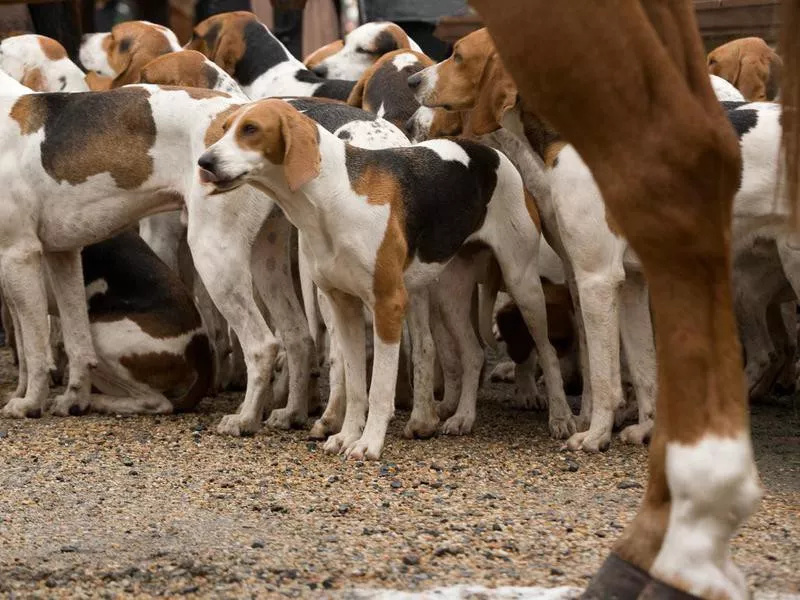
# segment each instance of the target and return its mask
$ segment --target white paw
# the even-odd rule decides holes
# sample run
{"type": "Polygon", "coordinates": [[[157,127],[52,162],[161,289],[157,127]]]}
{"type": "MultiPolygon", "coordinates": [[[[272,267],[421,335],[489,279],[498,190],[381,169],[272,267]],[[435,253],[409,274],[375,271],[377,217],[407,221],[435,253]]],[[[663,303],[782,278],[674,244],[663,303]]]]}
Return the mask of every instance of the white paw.
{"type": "Polygon", "coordinates": [[[25,398],[14,397],[9,400],[0,413],[3,417],[20,419],[27,418],[39,418],[42,414],[42,408],[39,402],[25,398]]]}
{"type": "Polygon", "coordinates": [[[88,410],[90,403],[90,398],[87,393],[85,398],[80,397],[83,395],[68,389],[65,393],[57,396],[54,401],[51,408],[51,413],[57,416],[75,416],[83,414],[88,410]]]}
{"type": "Polygon", "coordinates": [[[404,429],[404,437],[411,439],[426,439],[432,437],[437,431],[439,423],[439,417],[431,410],[428,414],[416,415],[412,412],[412,414],[404,429]]]}
{"type": "Polygon", "coordinates": [[[324,417],[317,420],[312,427],[308,435],[309,439],[318,440],[324,440],[330,435],[337,433],[341,430],[341,424],[337,424],[329,422],[324,417]]]}
{"type": "Polygon", "coordinates": [[[473,415],[467,415],[455,414],[445,422],[442,428],[442,432],[446,435],[466,435],[470,433],[474,424],[475,416],[473,415]]]}
{"type": "Polygon", "coordinates": [[[376,436],[371,438],[363,436],[348,447],[345,451],[345,458],[352,460],[378,460],[381,454],[384,440],[376,436]]]}
{"type": "Polygon", "coordinates": [[[302,414],[297,411],[286,408],[274,409],[267,420],[267,426],[275,429],[288,430],[294,428],[301,428],[305,426],[307,420],[307,416],[302,414]]]}
{"type": "Polygon", "coordinates": [[[566,442],[566,446],[571,450],[582,450],[588,452],[598,452],[606,450],[610,446],[611,432],[602,432],[592,431],[591,428],[589,430],[572,435],[566,442]]]}
{"type": "Polygon", "coordinates": [[[255,433],[261,428],[261,423],[256,419],[247,419],[239,414],[231,414],[223,417],[217,427],[217,433],[223,435],[228,435],[238,437],[255,433]]]}
{"type": "Polygon", "coordinates": [[[337,454],[345,450],[355,443],[359,438],[359,434],[354,434],[342,431],[329,437],[323,445],[323,451],[333,454],[337,454]]]}
{"type": "Polygon", "coordinates": [[[577,432],[577,427],[573,415],[568,415],[566,416],[551,416],[549,419],[549,428],[552,439],[566,439],[577,432]]]}
{"type": "Polygon", "coordinates": [[[439,419],[444,420],[448,419],[454,415],[457,409],[457,402],[452,403],[443,401],[436,404],[436,411],[439,419]]]}
{"type": "Polygon", "coordinates": [[[624,429],[620,432],[620,439],[625,443],[636,445],[642,445],[649,440],[653,427],[653,421],[651,420],[646,421],[646,422],[629,426],[624,429]]]}
{"type": "Polygon", "coordinates": [[[515,379],[516,367],[515,363],[511,361],[505,361],[497,364],[490,375],[490,381],[497,382],[514,383],[515,379]]]}

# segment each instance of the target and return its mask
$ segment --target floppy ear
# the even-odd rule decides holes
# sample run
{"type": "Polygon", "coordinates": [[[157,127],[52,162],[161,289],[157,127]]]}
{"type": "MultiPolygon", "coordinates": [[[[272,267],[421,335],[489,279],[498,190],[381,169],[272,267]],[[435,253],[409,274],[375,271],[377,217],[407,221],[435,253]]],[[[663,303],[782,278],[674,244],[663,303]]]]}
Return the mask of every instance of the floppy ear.
{"type": "Polygon", "coordinates": [[[766,83],[769,77],[769,66],[758,57],[744,55],[740,63],[740,70],[737,85],[743,96],[749,101],[764,101],[767,99],[766,94],[766,83]]]}
{"type": "Polygon", "coordinates": [[[346,101],[348,105],[361,108],[363,103],[364,90],[367,78],[366,72],[356,83],[346,101]]]}
{"type": "Polygon", "coordinates": [[[739,47],[730,47],[726,48],[723,46],[712,51],[708,56],[708,68],[710,73],[721,77],[729,82],[737,88],[741,65],[739,47]]]}
{"type": "Polygon", "coordinates": [[[85,80],[87,85],[91,91],[105,91],[111,89],[112,78],[99,75],[95,71],[90,71],[85,76],[85,80]]]}
{"type": "Polygon", "coordinates": [[[214,47],[207,56],[227,73],[233,77],[236,65],[240,59],[244,54],[245,48],[245,44],[240,31],[226,28],[218,39],[214,47]]]}
{"type": "Polygon", "coordinates": [[[294,110],[282,112],[280,117],[281,123],[281,130],[284,140],[285,151],[283,164],[285,175],[290,191],[295,192],[302,186],[319,175],[321,167],[321,157],[319,145],[319,133],[313,121],[294,110]]]}
{"type": "Polygon", "coordinates": [[[140,40],[129,37],[124,37],[118,41],[114,38],[115,47],[114,50],[119,58],[119,62],[124,66],[121,72],[112,81],[111,88],[115,88],[130,84],[138,83],[140,80],[140,75],[141,71],[145,66],[153,58],[150,53],[140,47],[140,40]]]}
{"type": "Polygon", "coordinates": [[[26,68],[21,82],[20,83],[34,91],[41,92],[46,91],[46,81],[40,69],[38,68],[26,68]]]}
{"type": "Polygon", "coordinates": [[[501,127],[501,124],[504,114],[516,106],[518,98],[517,88],[510,76],[505,69],[498,55],[494,53],[487,61],[480,81],[477,100],[469,118],[469,124],[470,132],[475,135],[483,135],[494,131],[501,127]]]}

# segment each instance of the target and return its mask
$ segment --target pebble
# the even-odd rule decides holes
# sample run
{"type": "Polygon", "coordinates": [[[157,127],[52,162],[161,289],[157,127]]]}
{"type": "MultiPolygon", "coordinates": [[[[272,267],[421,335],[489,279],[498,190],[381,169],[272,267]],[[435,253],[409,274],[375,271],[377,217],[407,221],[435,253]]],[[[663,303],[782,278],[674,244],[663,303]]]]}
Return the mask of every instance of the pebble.
{"type": "Polygon", "coordinates": [[[579,469],[579,464],[572,460],[567,460],[562,468],[562,471],[569,472],[577,472],[579,469]]]}
{"type": "Polygon", "coordinates": [[[642,489],[643,485],[635,481],[626,479],[621,481],[617,485],[617,489],[642,489]]]}
{"type": "Polygon", "coordinates": [[[62,553],[73,553],[78,552],[78,547],[74,545],[62,545],[60,549],[61,554],[62,553]]]}
{"type": "Polygon", "coordinates": [[[260,549],[265,547],[265,543],[264,542],[259,540],[256,540],[251,543],[251,548],[256,549],[260,549]]]}
{"type": "Polygon", "coordinates": [[[398,489],[403,487],[403,486],[402,482],[396,479],[393,479],[390,484],[390,486],[394,489],[398,489]]]}
{"type": "Polygon", "coordinates": [[[131,467],[134,463],[133,462],[130,458],[123,458],[121,462],[125,466],[131,467]]]}
{"type": "Polygon", "coordinates": [[[419,555],[412,553],[403,556],[403,563],[407,565],[411,566],[419,564],[420,560],[419,555]]]}

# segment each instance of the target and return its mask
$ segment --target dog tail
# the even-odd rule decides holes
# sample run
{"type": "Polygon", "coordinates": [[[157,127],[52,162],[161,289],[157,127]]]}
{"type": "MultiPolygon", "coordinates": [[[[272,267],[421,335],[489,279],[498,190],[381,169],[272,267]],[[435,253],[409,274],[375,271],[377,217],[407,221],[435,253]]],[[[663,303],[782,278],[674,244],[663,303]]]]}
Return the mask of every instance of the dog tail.
{"type": "Polygon", "coordinates": [[[492,330],[493,318],[493,310],[497,297],[502,285],[502,276],[499,265],[493,257],[489,263],[485,282],[479,285],[478,304],[478,327],[481,337],[486,345],[495,350],[498,348],[496,339],[492,330]]]}
{"type": "Polygon", "coordinates": [[[783,79],[781,89],[783,105],[783,142],[786,159],[787,190],[792,212],[792,223],[794,230],[800,230],[800,34],[800,0],[783,0],[782,29],[780,43],[780,53],[784,60],[783,79]]]}
{"type": "Polygon", "coordinates": [[[189,368],[195,375],[195,380],[184,396],[172,400],[174,412],[186,412],[194,410],[197,405],[210,391],[214,380],[214,363],[210,341],[206,333],[202,331],[195,334],[186,346],[184,357],[189,368]]]}

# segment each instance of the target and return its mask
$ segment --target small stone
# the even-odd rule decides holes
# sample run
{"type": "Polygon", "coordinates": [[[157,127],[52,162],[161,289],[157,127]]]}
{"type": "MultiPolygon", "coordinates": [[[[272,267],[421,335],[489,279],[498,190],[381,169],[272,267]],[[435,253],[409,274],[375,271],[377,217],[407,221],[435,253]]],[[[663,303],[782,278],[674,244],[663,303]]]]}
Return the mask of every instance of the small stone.
{"type": "Polygon", "coordinates": [[[627,480],[620,481],[617,485],[617,489],[638,489],[643,488],[641,484],[635,481],[625,479],[627,480]]]}
{"type": "Polygon", "coordinates": [[[455,556],[463,553],[463,549],[455,546],[440,546],[434,550],[434,556],[440,557],[446,555],[451,555],[455,556]]]}
{"type": "Polygon", "coordinates": [[[492,530],[495,531],[502,531],[502,526],[498,523],[494,523],[492,526],[492,530]]]}
{"type": "Polygon", "coordinates": [[[122,464],[125,466],[131,467],[134,464],[132,460],[131,459],[126,457],[122,459],[122,464]]]}
{"type": "Polygon", "coordinates": [[[580,469],[578,463],[572,460],[567,460],[562,468],[562,471],[569,472],[576,472],[580,469]]]}
{"type": "Polygon", "coordinates": [[[322,587],[326,589],[330,589],[334,586],[334,582],[333,578],[329,577],[322,581],[322,587]]]}
{"type": "Polygon", "coordinates": [[[334,483],[340,481],[340,477],[337,475],[333,475],[328,478],[328,483],[334,483]]]}
{"type": "Polygon", "coordinates": [[[432,464],[431,462],[430,469],[439,472],[443,470],[443,467],[439,464],[435,462],[433,462],[432,464]]]}
{"type": "Polygon", "coordinates": [[[45,586],[49,588],[54,588],[58,586],[58,582],[54,579],[52,578],[48,578],[45,582],[45,586]]]}
{"type": "Polygon", "coordinates": [[[346,514],[348,513],[350,509],[350,505],[348,504],[340,504],[337,509],[340,514],[346,514]]]}
{"type": "Polygon", "coordinates": [[[403,487],[403,486],[402,482],[396,479],[393,479],[390,484],[390,486],[394,489],[399,489],[403,487]]]}
{"type": "Polygon", "coordinates": [[[5,430],[0,430],[0,439],[6,438],[8,435],[7,431],[5,430]]]}
{"type": "Polygon", "coordinates": [[[198,433],[203,431],[207,428],[201,423],[198,423],[198,424],[194,426],[192,431],[198,433]]]}
{"type": "Polygon", "coordinates": [[[78,550],[77,546],[73,545],[65,545],[60,548],[61,553],[73,553],[78,552],[78,550]]]}
{"type": "Polygon", "coordinates": [[[306,443],[306,446],[309,451],[314,452],[317,450],[317,443],[313,441],[311,441],[306,443]]]}
{"type": "Polygon", "coordinates": [[[564,571],[558,568],[554,567],[550,569],[550,574],[556,576],[562,576],[564,575],[564,571]]]}
{"type": "Polygon", "coordinates": [[[596,533],[595,531],[595,536],[599,538],[604,538],[606,537],[606,533],[602,531],[597,531],[596,533]]]}
{"type": "Polygon", "coordinates": [[[265,543],[264,542],[259,540],[252,541],[251,548],[257,549],[260,549],[265,547],[265,543]]]}
{"type": "Polygon", "coordinates": [[[410,553],[403,556],[403,563],[410,566],[417,565],[420,561],[420,557],[416,554],[410,553]]]}
{"type": "Polygon", "coordinates": [[[477,498],[480,500],[495,500],[499,498],[494,494],[492,493],[486,493],[477,498]]]}
{"type": "Polygon", "coordinates": [[[181,589],[180,593],[184,595],[186,595],[195,593],[199,590],[199,586],[197,585],[190,585],[181,589]]]}

